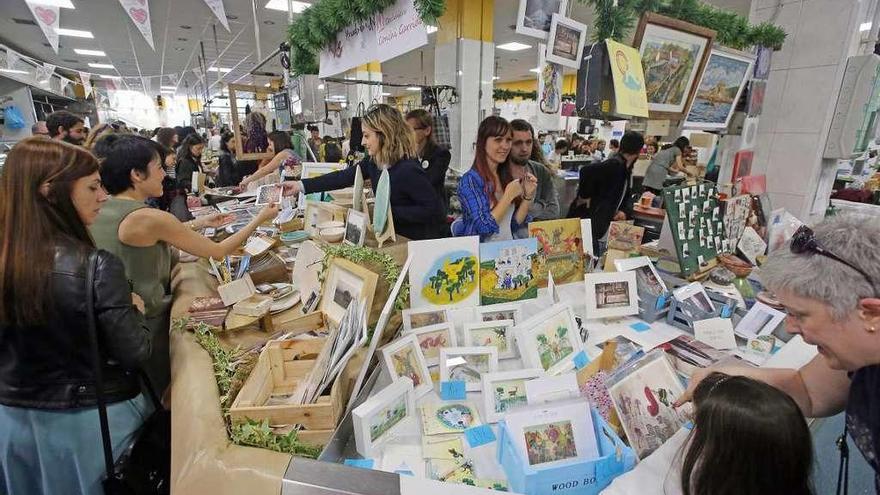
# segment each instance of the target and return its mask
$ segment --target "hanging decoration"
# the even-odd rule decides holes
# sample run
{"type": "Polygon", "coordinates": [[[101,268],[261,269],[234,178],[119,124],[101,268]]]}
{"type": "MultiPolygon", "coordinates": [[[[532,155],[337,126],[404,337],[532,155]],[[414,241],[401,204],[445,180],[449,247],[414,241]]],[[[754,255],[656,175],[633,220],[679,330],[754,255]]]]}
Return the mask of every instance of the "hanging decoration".
{"type": "Polygon", "coordinates": [[[561,65],[547,61],[545,56],[546,50],[546,44],[539,43],[538,46],[539,57],[537,83],[538,106],[541,113],[546,114],[558,114],[561,110],[561,101],[563,78],[563,69],[561,65]]]}
{"type": "Polygon", "coordinates": [[[78,71],[84,90],[84,99],[88,99],[88,98],[92,92],[92,87],[90,79],[91,74],[87,72],[78,71]]]}
{"type": "Polygon", "coordinates": [[[228,20],[225,13],[225,8],[222,0],[204,0],[207,5],[227,31],[231,32],[228,24],[228,20]]]}
{"type": "Polygon", "coordinates": [[[7,48],[6,53],[6,68],[10,70],[14,70],[17,64],[21,58],[19,54],[13,50],[7,48]]]}
{"type": "Polygon", "coordinates": [[[59,37],[57,30],[60,24],[60,9],[58,6],[46,5],[42,5],[40,0],[25,0],[28,6],[50,45],[56,54],[59,52],[59,37]]]}
{"type": "Polygon", "coordinates": [[[132,21],[139,30],[144,38],[151,48],[155,51],[151,25],[150,13],[148,0],[118,0],[132,21]]]}
{"type": "Polygon", "coordinates": [[[56,66],[52,64],[44,63],[43,64],[37,63],[36,68],[36,75],[38,81],[47,80],[53,75],[55,70],[56,66]]]}
{"type": "Polygon", "coordinates": [[[755,46],[763,46],[776,50],[780,49],[787,36],[783,29],[771,23],[767,22],[752,26],[746,18],[734,12],[709,5],[697,0],[578,0],[579,2],[593,6],[595,13],[593,40],[600,41],[609,38],[625,43],[636,24],[640,15],[646,12],[653,12],[711,29],[717,32],[716,42],[726,47],[742,50],[755,46]]]}
{"type": "MultiPolygon", "coordinates": [[[[507,101],[519,98],[526,100],[537,100],[538,96],[538,91],[510,90],[497,88],[493,90],[493,101],[507,101]]],[[[576,94],[564,94],[560,97],[564,100],[576,100],[576,94]]]]}
{"type": "MultiPolygon", "coordinates": [[[[370,22],[373,16],[393,4],[395,0],[319,0],[301,14],[288,28],[288,36],[291,46],[291,71],[296,75],[317,74],[319,69],[318,55],[321,50],[336,39],[337,33],[347,26],[370,22]]],[[[420,19],[426,24],[436,25],[437,19],[446,11],[446,0],[413,0],[420,19]]]]}

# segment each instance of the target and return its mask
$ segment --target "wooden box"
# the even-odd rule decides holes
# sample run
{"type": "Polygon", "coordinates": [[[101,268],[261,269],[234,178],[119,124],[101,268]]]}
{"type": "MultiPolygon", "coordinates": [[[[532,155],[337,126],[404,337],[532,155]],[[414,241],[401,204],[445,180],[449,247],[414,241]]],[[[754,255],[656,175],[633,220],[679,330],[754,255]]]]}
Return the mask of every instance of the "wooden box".
{"type": "MultiPolygon", "coordinates": [[[[255,366],[232,405],[229,412],[233,422],[242,422],[249,418],[257,421],[268,420],[270,425],[304,425],[297,437],[303,442],[314,445],[324,445],[329,440],[347,404],[350,385],[338,377],[329,390],[313,404],[301,405],[265,405],[272,395],[286,396],[293,393],[301,381],[307,378],[326,341],[323,337],[305,340],[283,341],[270,341],[261,353],[255,366]]],[[[315,320],[314,314],[323,319],[319,312],[303,317],[315,320]]]]}

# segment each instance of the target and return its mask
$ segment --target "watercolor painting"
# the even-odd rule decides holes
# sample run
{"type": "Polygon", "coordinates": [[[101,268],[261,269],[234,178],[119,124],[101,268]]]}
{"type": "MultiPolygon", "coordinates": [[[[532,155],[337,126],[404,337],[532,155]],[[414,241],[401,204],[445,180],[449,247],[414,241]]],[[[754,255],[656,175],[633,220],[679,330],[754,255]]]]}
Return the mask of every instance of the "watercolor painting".
{"type": "Polygon", "coordinates": [[[582,281],[584,273],[584,258],[580,219],[565,219],[534,222],[529,223],[529,235],[538,241],[538,256],[533,267],[536,274],[538,287],[547,287],[548,271],[553,274],[554,281],[558,285],[582,281]]]}
{"type": "Polygon", "coordinates": [[[607,245],[609,249],[615,249],[625,251],[633,251],[638,249],[642,242],[645,230],[645,228],[625,222],[611,222],[609,227],[607,245]]]}
{"type": "Polygon", "coordinates": [[[465,329],[466,341],[463,346],[482,346],[495,347],[498,351],[499,358],[515,357],[515,353],[512,338],[512,334],[513,320],[500,320],[502,321],[466,325],[465,329]]]}
{"type": "Polygon", "coordinates": [[[441,348],[451,347],[455,346],[455,333],[452,325],[440,324],[436,326],[425,327],[418,329],[413,332],[418,342],[426,361],[429,366],[438,365],[441,348]]]}
{"type": "Polygon", "coordinates": [[[537,298],[538,288],[533,269],[537,259],[537,239],[533,238],[485,243],[480,244],[480,300],[482,305],[488,305],[537,298]]]}
{"type": "Polygon", "coordinates": [[[412,260],[409,273],[411,308],[436,307],[477,306],[479,302],[479,237],[465,237],[420,241],[411,241],[408,245],[409,252],[418,253],[412,260]]]}
{"type": "Polygon", "coordinates": [[[480,424],[480,419],[476,407],[471,403],[466,401],[460,402],[451,402],[446,401],[429,403],[420,408],[421,422],[425,435],[431,435],[455,433],[460,433],[469,428],[480,424]]]}
{"type": "Polygon", "coordinates": [[[566,359],[570,359],[575,350],[572,340],[577,333],[577,329],[570,328],[569,317],[569,312],[564,311],[557,314],[552,318],[539,324],[541,328],[533,337],[537,349],[540,366],[546,371],[566,359]]]}
{"type": "Polygon", "coordinates": [[[405,309],[402,313],[403,323],[405,332],[424,327],[445,323],[447,322],[447,317],[446,310],[442,309],[436,310],[437,309],[417,310],[405,309]]]}
{"type": "Polygon", "coordinates": [[[375,441],[406,417],[407,413],[407,396],[404,394],[397,399],[392,404],[378,412],[369,419],[370,437],[370,441],[375,441]]]}
{"type": "Polygon", "coordinates": [[[686,127],[713,129],[719,129],[726,128],[732,115],[740,95],[752,68],[752,59],[730,54],[716,50],[712,50],[698,87],[685,123],[686,127]]]}
{"type": "Polygon", "coordinates": [[[528,459],[528,464],[531,466],[578,457],[571,420],[550,423],[526,427],[523,431],[528,459]]]}
{"type": "Polygon", "coordinates": [[[448,379],[452,381],[462,381],[468,384],[472,384],[480,383],[481,379],[481,374],[490,371],[490,356],[486,354],[479,355],[463,355],[458,357],[465,362],[448,367],[448,379]]]}
{"type": "Polygon", "coordinates": [[[518,379],[514,380],[505,380],[492,383],[493,394],[494,412],[500,414],[505,413],[517,408],[527,405],[527,399],[525,389],[525,379],[518,379]]]}
{"type": "Polygon", "coordinates": [[[419,361],[414,348],[407,346],[391,354],[391,358],[396,376],[400,377],[404,376],[410,378],[413,382],[414,387],[418,387],[430,381],[421,373],[419,361]]]}

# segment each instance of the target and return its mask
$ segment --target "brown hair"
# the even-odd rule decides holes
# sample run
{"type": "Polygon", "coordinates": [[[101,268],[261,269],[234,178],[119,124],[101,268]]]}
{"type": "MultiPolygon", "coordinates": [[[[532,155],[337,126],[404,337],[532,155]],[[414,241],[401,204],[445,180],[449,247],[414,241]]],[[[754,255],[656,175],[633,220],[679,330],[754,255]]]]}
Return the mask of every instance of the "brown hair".
{"type": "Polygon", "coordinates": [[[103,123],[91,129],[87,137],[83,143],[83,147],[91,151],[96,141],[101,137],[107,134],[116,133],[115,129],[108,123],[103,123]]]}
{"type": "Polygon", "coordinates": [[[173,140],[177,133],[173,128],[167,127],[159,127],[156,133],[156,141],[164,147],[170,149],[174,149],[173,140]]]}
{"type": "Polygon", "coordinates": [[[425,128],[431,128],[431,132],[428,136],[421,150],[417,150],[423,159],[427,159],[432,154],[437,146],[433,130],[434,126],[434,122],[433,118],[429,112],[423,109],[416,109],[408,112],[405,117],[405,120],[413,119],[417,121],[419,126],[425,128]]]}
{"type": "Polygon", "coordinates": [[[72,188],[75,181],[98,171],[98,162],[92,154],[82,148],[40,136],[22,139],[8,155],[0,183],[0,322],[9,324],[36,325],[45,321],[49,295],[49,281],[54,259],[54,241],[61,236],[94,247],[94,242],[74,207],[71,197],[72,188]],[[48,185],[46,194],[40,191],[44,185],[48,185]]]}
{"type": "Polygon", "coordinates": [[[415,147],[415,137],[413,131],[406,123],[398,110],[386,104],[377,104],[370,107],[363,118],[363,124],[376,132],[380,145],[380,151],[372,158],[377,165],[391,166],[405,158],[412,158],[416,156],[415,147]]]}
{"type": "MultiPolygon", "coordinates": [[[[490,137],[502,137],[512,132],[512,126],[507,120],[498,116],[490,116],[481,121],[478,131],[474,161],[472,167],[484,181],[484,192],[488,197],[490,207],[494,207],[497,203],[494,192],[494,181],[489,166],[486,150],[486,143],[490,137]]],[[[497,172],[503,190],[513,179],[510,169],[510,154],[505,162],[498,165],[497,172]]],[[[515,198],[514,203],[517,208],[521,202],[521,198],[515,198]]]]}

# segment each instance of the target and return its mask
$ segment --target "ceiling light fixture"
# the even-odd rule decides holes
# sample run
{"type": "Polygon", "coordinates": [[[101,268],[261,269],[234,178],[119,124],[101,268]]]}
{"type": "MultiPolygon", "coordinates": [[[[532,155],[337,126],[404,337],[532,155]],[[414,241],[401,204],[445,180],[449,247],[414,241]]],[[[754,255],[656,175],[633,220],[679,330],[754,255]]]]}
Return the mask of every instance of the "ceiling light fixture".
{"type": "Polygon", "coordinates": [[[325,87],[325,85],[323,84],[319,84],[317,87],[318,90],[323,90],[325,87]]]}
{"type": "MultiPolygon", "coordinates": [[[[266,3],[265,8],[268,9],[281,11],[288,12],[288,0],[270,0],[266,3]]],[[[312,7],[310,3],[299,1],[291,1],[292,7],[294,13],[301,13],[307,8],[312,7]]]]}
{"type": "Polygon", "coordinates": [[[71,29],[63,28],[59,28],[55,30],[58,35],[75,37],[92,39],[94,38],[93,34],[89,31],[71,29]]]}
{"type": "Polygon", "coordinates": [[[102,57],[106,57],[106,53],[104,51],[98,50],[78,49],[74,49],[74,52],[80,55],[95,56],[102,57]]]}
{"type": "Polygon", "coordinates": [[[0,68],[0,72],[18,74],[28,74],[28,72],[23,70],[14,69],[10,69],[0,68]]]}
{"type": "Polygon", "coordinates": [[[405,88],[409,91],[421,91],[421,87],[413,86],[405,88]]]}
{"type": "Polygon", "coordinates": [[[870,30],[872,26],[872,22],[864,22],[866,23],[861,23],[860,26],[859,31],[862,32],[868,31],[870,30]]]}
{"type": "Polygon", "coordinates": [[[48,84],[49,82],[49,80],[48,79],[44,79],[37,82],[40,84],[48,84]]]}
{"type": "Polygon", "coordinates": [[[72,0],[41,0],[38,2],[33,2],[46,6],[51,6],[70,9],[75,9],[75,7],[71,1],[72,0]]]}
{"type": "Polygon", "coordinates": [[[529,45],[517,42],[510,42],[508,43],[496,46],[497,50],[498,49],[515,52],[515,51],[519,51],[531,48],[531,45],[529,45]]]}
{"type": "Polygon", "coordinates": [[[498,80],[501,78],[498,76],[494,76],[493,75],[492,80],[498,80]]]}
{"type": "Polygon", "coordinates": [[[391,93],[386,92],[382,92],[381,95],[382,96],[391,96],[391,93]]]}
{"type": "Polygon", "coordinates": [[[226,73],[231,72],[232,69],[228,68],[220,67],[221,68],[211,67],[207,68],[208,72],[217,72],[226,73]]]}
{"type": "Polygon", "coordinates": [[[114,66],[110,64],[96,63],[88,63],[88,66],[93,68],[106,69],[112,69],[116,68],[114,66]]]}
{"type": "Polygon", "coordinates": [[[121,79],[121,77],[119,76],[105,75],[101,74],[100,77],[104,79],[108,79],[115,80],[121,79]]]}
{"type": "Polygon", "coordinates": [[[538,68],[532,68],[534,69],[530,69],[529,72],[538,73],[540,72],[540,69],[538,68]]]}
{"type": "Polygon", "coordinates": [[[430,25],[426,25],[426,30],[427,34],[430,34],[434,33],[438,31],[438,27],[436,26],[430,25]]]}
{"type": "Polygon", "coordinates": [[[160,89],[165,90],[169,90],[176,91],[176,86],[160,86],[160,89]]]}

